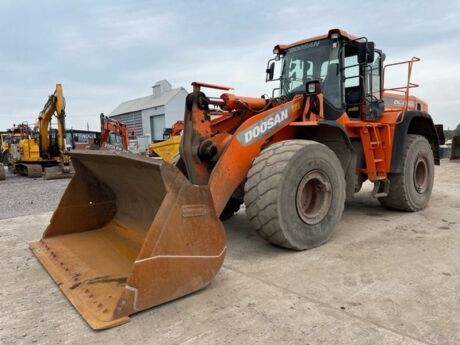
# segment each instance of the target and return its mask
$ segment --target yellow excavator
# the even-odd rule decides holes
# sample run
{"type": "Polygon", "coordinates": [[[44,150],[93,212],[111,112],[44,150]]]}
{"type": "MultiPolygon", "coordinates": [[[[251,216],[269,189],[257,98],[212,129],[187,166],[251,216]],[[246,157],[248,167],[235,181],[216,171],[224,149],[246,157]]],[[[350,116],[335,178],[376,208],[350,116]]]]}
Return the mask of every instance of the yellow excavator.
{"type": "Polygon", "coordinates": [[[39,115],[37,123],[32,130],[26,122],[9,130],[10,139],[7,143],[3,158],[4,163],[15,173],[34,178],[43,176],[43,171],[45,179],[51,179],[65,177],[71,177],[70,170],[70,156],[66,149],[65,140],[65,99],[63,95],[63,88],[61,84],[57,84],[54,93],[48,97],[48,100],[39,115]],[[57,120],[57,129],[51,127],[51,122],[54,115],[57,120]]]}

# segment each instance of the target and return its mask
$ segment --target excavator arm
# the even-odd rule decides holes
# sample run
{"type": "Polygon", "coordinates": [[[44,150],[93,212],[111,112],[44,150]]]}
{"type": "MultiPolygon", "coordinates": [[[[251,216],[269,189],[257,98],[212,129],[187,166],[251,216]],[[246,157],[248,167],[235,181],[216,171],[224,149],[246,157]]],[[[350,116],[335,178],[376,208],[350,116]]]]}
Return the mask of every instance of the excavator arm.
{"type": "Polygon", "coordinates": [[[61,155],[66,151],[65,146],[65,100],[63,94],[63,88],[61,84],[57,84],[55,91],[48,99],[38,117],[40,138],[40,152],[44,153],[49,151],[50,142],[49,141],[49,130],[53,115],[55,115],[57,119],[58,129],[58,142],[61,155]]]}
{"type": "MultiPolygon", "coordinates": [[[[63,173],[70,173],[70,157],[65,144],[65,101],[62,84],[56,84],[56,88],[53,94],[49,96],[47,101],[39,115],[38,119],[39,133],[39,142],[40,156],[48,159],[52,159],[50,143],[49,131],[53,115],[57,118],[57,140],[59,151],[60,163],[63,173]]],[[[54,178],[59,176],[59,172],[55,177],[49,169],[49,177],[46,173],[47,178],[54,178]]]]}
{"type": "Polygon", "coordinates": [[[126,151],[128,150],[128,130],[127,125],[117,120],[108,117],[103,114],[100,115],[101,127],[101,145],[110,145],[118,147],[126,151]],[[116,137],[115,141],[120,141],[119,143],[115,142],[115,143],[111,142],[111,137],[110,139],[111,134],[116,137]]]}

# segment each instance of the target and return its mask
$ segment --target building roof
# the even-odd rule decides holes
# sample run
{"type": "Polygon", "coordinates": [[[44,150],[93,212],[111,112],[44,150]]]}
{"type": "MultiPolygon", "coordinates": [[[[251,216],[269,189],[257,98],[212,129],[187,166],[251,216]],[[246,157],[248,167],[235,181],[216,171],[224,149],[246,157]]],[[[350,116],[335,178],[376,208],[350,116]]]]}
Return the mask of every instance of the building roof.
{"type": "Polygon", "coordinates": [[[129,113],[166,105],[168,102],[182,90],[187,91],[183,88],[179,87],[164,92],[156,97],[152,95],[147,96],[127,101],[120,104],[111,112],[109,116],[114,116],[129,113]]]}

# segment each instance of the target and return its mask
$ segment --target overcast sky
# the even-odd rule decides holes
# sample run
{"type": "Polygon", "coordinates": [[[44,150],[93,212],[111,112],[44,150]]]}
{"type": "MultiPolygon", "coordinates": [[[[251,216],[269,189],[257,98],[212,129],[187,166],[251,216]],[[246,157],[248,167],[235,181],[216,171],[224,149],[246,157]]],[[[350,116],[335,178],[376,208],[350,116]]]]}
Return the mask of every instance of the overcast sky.
{"type": "Polygon", "coordinates": [[[150,94],[152,85],[158,80],[167,79],[175,86],[183,86],[189,90],[191,81],[197,80],[233,86],[237,94],[256,96],[271,92],[274,84],[265,84],[265,66],[275,44],[292,42],[307,37],[327,32],[329,28],[339,27],[359,36],[366,36],[386,53],[388,63],[417,56],[423,60],[414,66],[414,81],[421,86],[412,93],[427,101],[435,121],[451,128],[460,123],[460,1],[239,1],[136,1],[132,0],[66,1],[43,1],[1,0],[0,8],[0,131],[23,121],[33,122],[58,81],[63,84],[67,103],[67,127],[79,128],[99,129],[98,115],[102,112],[108,114],[121,102],[150,94]]]}

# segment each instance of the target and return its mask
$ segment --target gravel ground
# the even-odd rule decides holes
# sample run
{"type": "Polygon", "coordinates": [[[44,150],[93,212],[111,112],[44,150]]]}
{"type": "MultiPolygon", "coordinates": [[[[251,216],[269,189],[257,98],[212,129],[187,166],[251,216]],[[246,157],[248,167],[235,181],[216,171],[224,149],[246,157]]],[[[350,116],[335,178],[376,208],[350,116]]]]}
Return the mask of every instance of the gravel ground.
{"type": "Polygon", "coordinates": [[[55,209],[70,179],[66,179],[46,180],[41,178],[37,179],[33,179],[21,176],[17,176],[10,174],[6,168],[6,180],[0,181],[0,191],[1,195],[0,202],[0,219],[6,219],[21,216],[38,214],[51,211],[55,209]]]}
{"type": "MultiPolygon", "coordinates": [[[[209,287],[186,297],[133,315],[130,322],[119,327],[100,332],[92,331],[63,295],[29,249],[28,241],[39,239],[48,222],[52,212],[0,220],[0,273],[2,280],[0,291],[0,345],[21,344],[101,344],[121,345],[144,344],[236,344],[385,345],[460,345],[460,164],[443,161],[441,166],[436,168],[436,180],[430,204],[424,211],[413,213],[384,210],[371,195],[371,185],[367,182],[354,201],[347,203],[343,217],[330,241],[321,247],[301,252],[294,252],[271,246],[257,236],[245,217],[244,207],[235,217],[224,223],[228,242],[228,250],[224,265],[209,287]]],[[[40,193],[53,187],[54,193],[46,191],[56,204],[65,181],[34,181],[17,179],[10,187],[24,185],[24,190],[40,193]]],[[[46,207],[51,210],[54,206],[44,198],[46,207]]]]}

